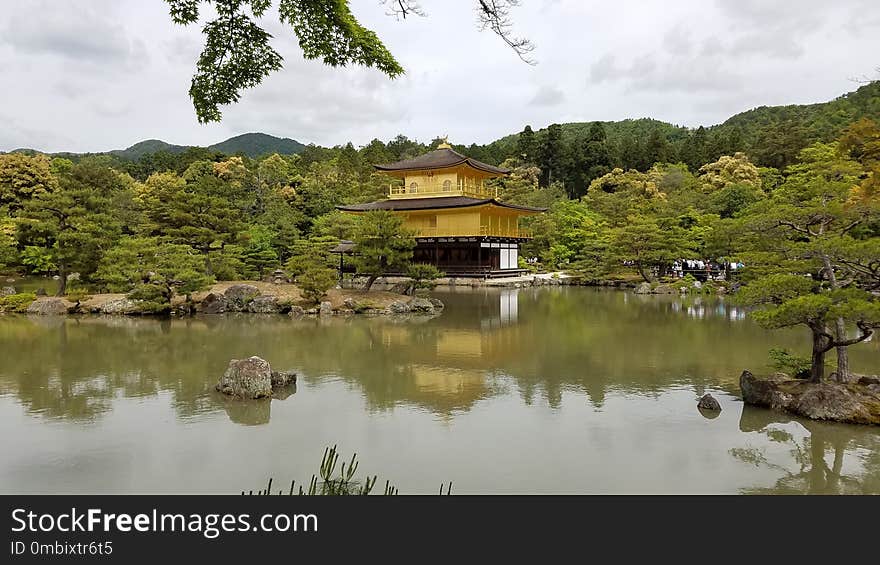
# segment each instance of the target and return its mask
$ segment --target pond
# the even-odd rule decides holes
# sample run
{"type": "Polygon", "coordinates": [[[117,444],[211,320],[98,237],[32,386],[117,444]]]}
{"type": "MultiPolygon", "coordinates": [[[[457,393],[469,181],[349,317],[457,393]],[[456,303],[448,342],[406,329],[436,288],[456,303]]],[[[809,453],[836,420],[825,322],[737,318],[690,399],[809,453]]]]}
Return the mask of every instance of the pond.
{"type": "MultiPolygon", "coordinates": [[[[357,451],[362,471],[390,480],[404,493],[431,493],[452,480],[454,493],[670,493],[880,492],[880,429],[806,421],[741,404],[737,382],[742,369],[766,372],[769,347],[808,348],[805,331],[762,331],[741,310],[718,298],[636,295],[621,291],[560,287],[438,291],[447,311],[434,319],[348,318],[290,320],[283,316],[238,315],[167,320],[102,317],[56,318],[0,315],[0,489],[5,493],[231,493],[261,488],[270,476],[279,484],[308,480],[318,467],[325,446],[337,444],[344,457],[357,451]],[[300,381],[287,397],[263,401],[232,401],[212,389],[230,359],[260,355],[276,368],[297,370],[300,381]],[[705,391],[717,396],[724,409],[715,419],[699,413],[695,402],[705,391]]],[[[880,374],[880,343],[876,340],[852,348],[852,366],[859,372],[880,374]]]]}

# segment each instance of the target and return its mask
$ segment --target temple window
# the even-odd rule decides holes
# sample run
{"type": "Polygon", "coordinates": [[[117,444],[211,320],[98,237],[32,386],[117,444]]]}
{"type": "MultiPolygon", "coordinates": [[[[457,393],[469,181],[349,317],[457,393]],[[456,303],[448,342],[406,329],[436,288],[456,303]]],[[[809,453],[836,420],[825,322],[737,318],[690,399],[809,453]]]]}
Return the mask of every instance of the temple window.
{"type": "Polygon", "coordinates": [[[442,186],[443,192],[451,192],[452,188],[452,185],[451,180],[445,180],[442,186]]]}
{"type": "Polygon", "coordinates": [[[418,183],[416,182],[412,182],[410,185],[409,189],[410,193],[418,193],[418,183]]]}

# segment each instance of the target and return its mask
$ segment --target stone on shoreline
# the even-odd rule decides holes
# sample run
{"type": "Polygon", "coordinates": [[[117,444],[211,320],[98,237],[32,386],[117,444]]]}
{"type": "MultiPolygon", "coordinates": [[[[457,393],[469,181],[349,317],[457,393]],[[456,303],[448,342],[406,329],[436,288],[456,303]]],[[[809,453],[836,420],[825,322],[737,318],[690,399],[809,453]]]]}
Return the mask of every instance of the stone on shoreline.
{"type": "Polygon", "coordinates": [[[216,386],[216,390],[224,394],[238,398],[247,399],[254,399],[271,397],[273,393],[273,388],[284,387],[296,382],[296,374],[292,372],[272,371],[268,362],[260,357],[254,356],[246,359],[234,359],[230,361],[228,367],[216,386]]]}
{"type": "Polygon", "coordinates": [[[139,312],[138,304],[133,300],[124,297],[105,302],[100,308],[100,313],[105,314],[123,314],[127,315],[137,313],[139,312]]]}
{"type": "Polygon", "coordinates": [[[634,290],[635,294],[652,294],[652,289],[650,283],[643,282],[637,286],[634,290]]]}
{"type": "Polygon", "coordinates": [[[281,313],[282,308],[276,296],[258,296],[249,302],[246,307],[246,311],[251,313],[270,314],[281,313]]]}
{"type": "Polygon", "coordinates": [[[740,378],[740,385],[745,403],[791,413],[815,420],[825,420],[846,423],[880,425],[880,386],[828,381],[816,383],[799,379],[795,379],[779,373],[766,377],[757,377],[748,371],[743,371],[740,378]]]}
{"type": "Polygon", "coordinates": [[[255,286],[247,284],[237,284],[231,286],[225,290],[224,295],[227,302],[227,310],[239,312],[245,311],[250,302],[261,296],[261,291],[255,286]]]}
{"type": "Polygon", "coordinates": [[[54,297],[44,297],[35,299],[28,307],[26,313],[41,315],[67,315],[71,306],[65,299],[54,297]]]}
{"type": "Polygon", "coordinates": [[[222,314],[226,312],[227,306],[227,301],[224,295],[209,293],[198,305],[197,310],[199,313],[210,314],[222,314]]]}
{"type": "Polygon", "coordinates": [[[296,318],[304,316],[306,313],[302,307],[297,305],[293,305],[290,310],[288,314],[290,317],[294,317],[296,318]]]}
{"type": "Polygon", "coordinates": [[[0,296],[5,296],[17,294],[17,292],[15,288],[11,286],[6,286],[1,289],[0,290],[0,296]]]}

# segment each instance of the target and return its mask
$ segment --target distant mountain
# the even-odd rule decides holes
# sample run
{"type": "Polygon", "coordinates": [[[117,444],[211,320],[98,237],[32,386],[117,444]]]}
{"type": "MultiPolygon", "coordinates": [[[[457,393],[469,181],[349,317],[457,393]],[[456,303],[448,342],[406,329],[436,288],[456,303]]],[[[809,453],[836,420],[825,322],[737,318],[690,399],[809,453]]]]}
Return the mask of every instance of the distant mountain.
{"type": "Polygon", "coordinates": [[[186,150],[188,146],[173,145],[161,140],[152,139],[139,142],[123,150],[115,150],[108,152],[111,154],[127,160],[136,161],[145,155],[155,153],[159,151],[166,151],[170,153],[180,153],[186,150]]]}
{"type": "Polygon", "coordinates": [[[264,155],[276,153],[285,155],[302,153],[306,146],[298,141],[288,138],[280,138],[262,133],[247,133],[210,146],[208,148],[228,155],[243,154],[254,159],[264,155]]]}
{"type": "MultiPolygon", "coordinates": [[[[208,149],[229,155],[242,154],[252,158],[256,158],[266,155],[276,153],[288,155],[301,153],[307,145],[293,139],[287,138],[281,138],[262,133],[248,133],[230,138],[222,142],[210,145],[208,149]]],[[[144,156],[163,151],[171,153],[181,153],[193,146],[174,145],[161,140],[151,139],[138,142],[126,149],[112,150],[105,153],[130,161],[138,161],[144,156]]],[[[42,152],[38,150],[29,148],[19,148],[9,152],[14,153],[37,154],[42,152]]],[[[87,155],[84,153],[58,152],[50,155],[62,157],[75,157],[87,155]]]]}

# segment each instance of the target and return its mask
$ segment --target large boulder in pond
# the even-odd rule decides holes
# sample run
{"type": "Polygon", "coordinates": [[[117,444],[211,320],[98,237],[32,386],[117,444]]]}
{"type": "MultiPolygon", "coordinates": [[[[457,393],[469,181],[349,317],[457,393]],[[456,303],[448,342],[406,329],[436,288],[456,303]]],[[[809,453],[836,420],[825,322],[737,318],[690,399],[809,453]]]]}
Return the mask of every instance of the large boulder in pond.
{"type": "Polygon", "coordinates": [[[238,398],[247,399],[267,398],[273,396],[273,388],[281,388],[296,382],[296,374],[292,372],[278,371],[273,372],[269,363],[260,357],[254,356],[245,359],[234,359],[230,361],[228,367],[216,386],[216,390],[224,394],[238,398]]]}
{"type": "Polygon", "coordinates": [[[253,356],[246,359],[234,359],[230,361],[227,369],[216,386],[217,391],[234,397],[252,399],[270,397],[272,393],[271,367],[268,362],[261,358],[253,356]]]}
{"type": "Polygon", "coordinates": [[[801,379],[794,379],[782,374],[776,374],[769,377],[758,377],[745,370],[740,377],[740,385],[745,403],[791,413],[815,420],[823,420],[857,424],[880,424],[880,392],[871,385],[866,386],[856,383],[841,383],[830,381],[815,383],[801,379]]]}
{"type": "Polygon", "coordinates": [[[231,286],[225,290],[224,295],[227,301],[227,310],[240,312],[245,311],[249,303],[260,296],[261,292],[256,286],[245,284],[237,284],[231,286]]]}
{"type": "Polygon", "coordinates": [[[222,314],[226,312],[228,303],[226,297],[221,294],[210,293],[198,304],[197,311],[204,314],[222,314]]]}
{"type": "Polygon", "coordinates": [[[42,297],[35,300],[28,306],[27,313],[41,315],[67,315],[72,305],[62,298],[52,297],[42,297]]]}
{"type": "Polygon", "coordinates": [[[0,290],[0,296],[7,296],[17,294],[17,292],[15,288],[11,286],[6,286],[1,289],[0,290]]]}

